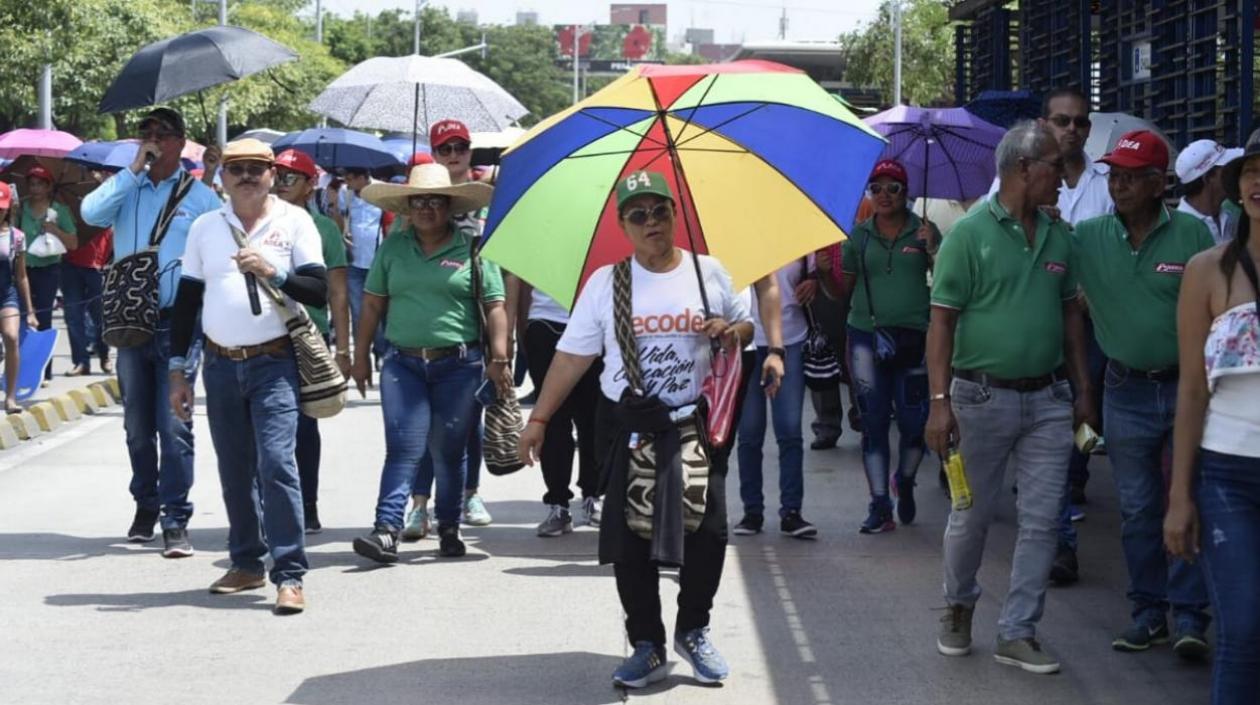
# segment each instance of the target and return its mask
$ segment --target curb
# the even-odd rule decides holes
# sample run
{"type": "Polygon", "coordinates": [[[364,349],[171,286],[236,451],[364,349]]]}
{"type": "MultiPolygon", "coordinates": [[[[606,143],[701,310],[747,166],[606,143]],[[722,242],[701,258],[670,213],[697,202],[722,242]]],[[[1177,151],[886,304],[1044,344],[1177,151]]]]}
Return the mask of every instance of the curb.
{"type": "Polygon", "coordinates": [[[82,388],[70,390],[65,394],[42,400],[28,407],[20,413],[7,416],[8,424],[0,424],[0,450],[5,450],[19,446],[23,442],[53,431],[62,425],[81,419],[85,415],[95,415],[105,408],[121,403],[121,390],[117,377],[93,382],[82,388]]]}
{"type": "Polygon", "coordinates": [[[43,432],[35,418],[30,412],[24,410],[23,412],[7,416],[10,426],[15,432],[21,441],[30,440],[43,434],[43,432]]]}

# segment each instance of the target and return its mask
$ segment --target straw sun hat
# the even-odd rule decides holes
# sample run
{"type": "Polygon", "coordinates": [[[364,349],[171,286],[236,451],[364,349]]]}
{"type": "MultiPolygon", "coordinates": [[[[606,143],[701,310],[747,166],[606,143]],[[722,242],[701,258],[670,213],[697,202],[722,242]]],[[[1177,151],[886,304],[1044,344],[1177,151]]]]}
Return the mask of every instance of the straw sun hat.
{"type": "Polygon", "coordinates": [[[486,183],[474,182],[452,185],[447,167],[439,164],[420,164],[410,170],[407,182],[403,184],[375,183],[366,186],[361,193],[362,198],[372,204],[389,211],[404,214],[410,210],[409,199],[417,195],[439,195],[448,196],[451,202],[450,211],[453,215],[480,209],[489,204],[494,189],[486,183]]]}

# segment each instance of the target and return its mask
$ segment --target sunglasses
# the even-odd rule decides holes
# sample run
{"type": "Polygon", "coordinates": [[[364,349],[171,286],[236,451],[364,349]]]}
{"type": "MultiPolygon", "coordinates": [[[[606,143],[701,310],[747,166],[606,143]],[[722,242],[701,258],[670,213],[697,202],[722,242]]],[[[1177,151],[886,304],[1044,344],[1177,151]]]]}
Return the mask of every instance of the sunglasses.
{"type": "Polygon", "coordinates": [[[285,171],[278,173],[276,181],[279,185],[288,187],[296,184],[301,180],[305,180],[307,177],[303,174],[292,171],[285,171]]]}
{"type": "Polygon", "coordinates": [[[904,190],[903,184],[897,183],[892,183],[885,185],[877,183],[872,183],[868,185],[867,190],[872,196],[877,196],[886,191],[890,195],[895,196],[901,194],[904,190]]]}
{"type": "Polygon", "coordinates": [[[1075,118],[1061,114],[1057,114],[1050,117],[1049,121],[1056,126],[1060,128],[1065,128],[1073,124],[1079,129],[1085,129],[1091,127],[1091,120],[1086,116],[1076,116],[1075,118]]]}
{"type": "Polygon", "coordinates": [[[410,198],[408,202],[411,208],[419,210],[424,209],[437,210],[447,207],[449,202],[448,197],[437,195],[435,196],[415,196],[410,198]]]}
{"type": "Polygon", "coordinates": [[[449,156],[453,154],[457,154],[461,155],[467,153],[470,149],[470,143],[459,141],[457,142],[448,142],[436,148],[435,151],[439,156],[449,156]]]}
{"type": "Polygon", "coordinates": [[[673,210],[670,204],[666,203],[661,203],[652,208],[640,207],[627,210],[623,216],[626,221],[636,226],[641,226],[647,223],[650,219],[660,222],[673,218],[673,210]]]}
{"type": "Polygon", "coordinates": [[[234,177],[241,177],[246,174],[254,178],[259,178],[272,167],[260,164],[252,164],[248,165],[237,163],[224,166],[225,171],[234,177]]]}
{"type": "Polygon", "coordinates": [[[1113,169],[1107,175],[1108,182],[1123,186],[1129,186],[1136,182],[1146,178],[1157,176],[1162,179],[1164,175],[1159,171],[1155,169],[1149,169],[1134,173],[1127,171],[1123,172],[1113,169]]]}
{"type": "Polygon", "coordinates": [[[178,133],[164,130],[145,130],[137,133],[137,138],[143,142],[158,141],[179,137],[178,133]]]}

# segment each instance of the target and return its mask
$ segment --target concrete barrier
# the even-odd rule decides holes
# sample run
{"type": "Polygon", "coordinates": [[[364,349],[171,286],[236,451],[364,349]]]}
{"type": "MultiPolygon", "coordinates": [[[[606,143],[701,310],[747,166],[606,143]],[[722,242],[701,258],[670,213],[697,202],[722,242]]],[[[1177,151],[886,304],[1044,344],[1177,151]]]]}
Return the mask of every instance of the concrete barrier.
{"type": "Polygon", "coordinates": [[[55,406],[50,401],[42,401],[28,407],[28,411],[34,416],[40,428],[45,432],[50,432],[58,427],[62,424],[62,419],[55,406]]]}
{"type": "Polygon", "coordinates": [[[18,435],[15,428],[10,423],[0,424],[0,450],[6,450],[15,447],[22,442],[18,435]]]}
{"type": "Polygon", "coordinates": [[[63,395],[52,398],[48,400],[52,405],[63,422],[69,422],[80,419],[82,415],[77,405],[69,395],[63,395]]]}
{"type": "Polygon", "coordinates": [[[105,386],[115,401],[121,403],[122,401],[122,395],[119,381],[116,377],[112,377],[100,383],[105,386]]]}
{"type": "Polygon", "coordinates": [[[112,406],[116,403],[113,397],[102,383],[95,383],[88,386],[86,391],[91,397],[99,409],[112,406]]]}
{"type": "Polygon", "coordinates": [[[18,414],[7,415],[8,424],[15,432],[20,440],[29,440],[40,435],[44,432],[34,416],[28,411],[24,411],[18,414]]]}
{"type": "Polygon", "coordinates": [[[100,406],[93,395],[86,389],[77,389],[69,391],[67,395],[74,403],[81,414],[95,414],[99,412],[100,406]]]}

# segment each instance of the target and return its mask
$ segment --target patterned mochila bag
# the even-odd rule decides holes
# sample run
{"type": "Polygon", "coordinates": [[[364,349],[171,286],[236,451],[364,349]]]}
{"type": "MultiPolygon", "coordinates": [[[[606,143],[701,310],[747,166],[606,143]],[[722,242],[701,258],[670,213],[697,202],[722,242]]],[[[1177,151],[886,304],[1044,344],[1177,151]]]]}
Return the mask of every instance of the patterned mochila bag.
{"type": "Polygon", "coordinates": [[[107,270],[102,293],[102,339],[107,346],[118,348],[130,348],[146,344],[152,339],[159,320],[159,265],[158,250],[180,203],[196,180],[191,174],[184,171],[154,224],[147,247],[114,262],[107,270]]]}
{"type": "MultiPolygon", "coordinates": [[[[506,396],[497,393],[495,402],[484,410],[483,456],[488,470],[492,475],[500,476],[516,472],[525,466],[519,459],[518,446],[524,424],[522,412],[514,390],[506,396]]],[[[478,238],[470,238],[470,251],[469,264],[473,287],[474,303],[480,324],[483,354],[488,356],[491,351],[483,302],[483,291],[481,261],[477,254],[478,238]]]]}
{"type": "MultiPolygon", "coordinates": [[[[705,516],[710,467],[707,444],[700,413],[675,421],[679,432],[683,484],[683,523],[686,534],[697,530],[705,516]]],[[[626,481],[626,504],[625,511],[627,526],[638,536],[651,541],[652,533],[657,470],[654,444],[652,437],[644,437],[630,450],[626,481]]],[[[631,389],[642,390],[642,377],[637,344],[633,331],[630,259],[615,264],[613,281],[615,334],[622,356],[624,372],[631,389]]]]}

